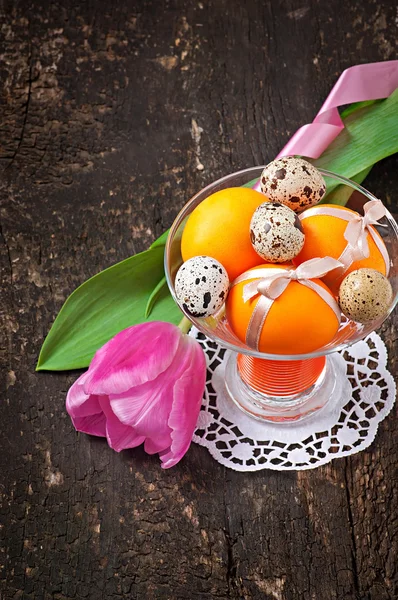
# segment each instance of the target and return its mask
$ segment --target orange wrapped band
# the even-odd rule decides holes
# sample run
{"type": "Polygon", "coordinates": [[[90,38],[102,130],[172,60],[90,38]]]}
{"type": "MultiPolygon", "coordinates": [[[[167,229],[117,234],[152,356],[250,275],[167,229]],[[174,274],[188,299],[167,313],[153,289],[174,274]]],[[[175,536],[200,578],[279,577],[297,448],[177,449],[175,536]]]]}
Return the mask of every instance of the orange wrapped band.
{"type": "Polygon", "coordinates": [[[325,356],[309,359],[293,361],[284,361],[260,359],[247,355],[239,354],[237,360],[238,368],[242,380],[252,388],[264,394],[271,396],[291,396],[302,392],[306,390],[316,383],[324,368],[326,360],[325,356]]]}

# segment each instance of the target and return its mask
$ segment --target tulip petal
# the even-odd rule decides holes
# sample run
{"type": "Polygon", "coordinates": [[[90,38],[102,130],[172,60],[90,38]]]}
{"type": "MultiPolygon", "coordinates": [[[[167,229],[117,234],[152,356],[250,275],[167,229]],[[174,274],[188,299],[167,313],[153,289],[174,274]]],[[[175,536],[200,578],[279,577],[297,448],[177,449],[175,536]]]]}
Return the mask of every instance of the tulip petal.
{"type": "Polygon", "coordinates": [[[88,416],[80,417],[75,417],[71,416],[72,423],[77,431],[91,435],[101,437],[106,437],[106,420],[105,416],[101,411],[101,413],[88,416]]]}
{"type": "Polygon", "coordinates": [[[112,410],[122,423],[127,425],[134,426],[139,418],[140,414],[144,412],[147,406],[152,404],[157,395],[162,391],[164,379],[163,374],[154,380],[133,388],[123,393],[117,394],[110,394],[109,397],[112,410]]]}
{"type": "Polygon", "coordinates": [[[180,377],[174,385],[174,400],[168,423],[172,430],[171,436],[172,442],[169,450],[160,454],[162,464],[162,468],[169,468],[175,465],[184,456],[190,445],[197,421],[202,401],[206,378],[206,363],[204,353],[201,347],[197,341],[187,336],[190,346],[184,370],[180,377]]]}
{"type": "Polygon", "coordinates": [[[81,382],[82,375],[73,383],[68,392],[66,400],[66,408],[68,413],[72,416],[81,417],[88,416],[102,412],[102,410],[98,400],[98,396],[94,395],[89,395],[84,392],[81,382]]]}
{"type": "Polygon", "coordinates": [[[66,408],[71,418],[73,425],[78,431],[92,435],[106,437],[106,420],[101,408],[98,396],[84,394],[83,386],[81,386],[81,376],[71,387],[68,392],[66,402],[66,408]]]}
{"type": "Polygon", "coordinates": [[[138,435],[133,428],[120,422],[111,409],[108,397],[102,396],[100,399],[100,403],[106,419],[106,435],[109,446],[116,451],[119,452],[124,449],[136,447],[145,441],[145,436],[138,435]]]}
{"type": "Polygon", "coordinates": [[[171,431],[167,424],[169,417],[173,400],[173,392],[174,378],[170,381],[169,369],[153,381],[134,388],[122,395],[110,397],[111,407],[118,419],[124,424],[132,426],[139,434],[155,439],[167,437],[168,441],[163,449],[169,446],[171,442],[170,435],[171,431]]]}
{"type": "Polygon", "coordinates": [[[73,414],[79,410],[85,403],[89,399],[89,395],[84,393],[83,386],[81,380],[82,376],[80,376],[72,385],[69,389],[67,394],[66,403],[66,407],[69,414],[73,414]]]}
{"type": "Polygon", "coordinates": [[[170,433],[166,436],[155,440],[148,438],[146,438],[144,446],[145,452],[148,454],[153,454],[163,452],[168,450],[170,446],[171,442],[171,438],[170,433]]]}
{"type": "Polygon", "coordinates": [[[150,322],[128,328],[118,334],[96,352],[88,370],[81,378],[86,394],[106,395],[123,393],[133,387],[153,380],[168,368],[172,362],[182,334],[178,327],[169,323],[157,322],[150,322]]]}

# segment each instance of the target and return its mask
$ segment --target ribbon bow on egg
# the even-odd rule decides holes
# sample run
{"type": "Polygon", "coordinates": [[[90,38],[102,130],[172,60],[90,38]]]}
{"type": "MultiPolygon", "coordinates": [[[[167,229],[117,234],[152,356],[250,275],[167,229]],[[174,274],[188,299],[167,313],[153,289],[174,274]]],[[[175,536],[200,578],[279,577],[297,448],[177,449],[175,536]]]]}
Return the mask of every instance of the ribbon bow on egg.
{"type": "Polygon", "coordinates": [[[244,281],[252,280],[243,287],[243,299],[245,303],[260,293],[260,297],[253,311],[246,335],[246,342],[248,346],[257,349],[263,325],[273,303],[285,290],[291,281],[295,281],[313,290],[325,301],[335,314],[340,323],[341,317],[341,312],[333,296],[323,287],[311,280],[319,278],[335,269],[343,266],[341,262],[331,257],[314,258],[304,262],[295,269],[272,268],[254,269],[248,271],[237,278],[231,285],[235,285],[244,281]]]}
{"type": "Polygon", "coordinates": [[[377,222],[386,215],[386,210],[383,204],[380,200],[373,200],[368,202],[364,206],[364,216],[354,215],[348,224],[344,233],[344,237],[347,241],[349,245],[353,261],[360,260],[364,258],[368,258],[370,254],[369,246],[367,238],[368,233],[375,239],[374,229],[370,229],[370,225],[378,225],[382,227],[386,227],[386,225],[382,225],[377,222]]]}
{"type": "Polygon", "coordinates": [[[363,217],[351,210],[345,210],[337,206],[319,205],[303,212],[300,216],[300,220],[302,221],[309,217],[318,216],[328,216],[337,218],[347,222],[347,225],[344,232],[344,238],[348,242],[338,259],[342,264],[339,275],[345,273],[351,266],[355,262],[369,257],[370,251],[367,236],[369,234],[373,240],[381,255],[385,264],[386,275],[388,275],[390,266],[390,261],[387,250],[380,236],[372,226],[377,224],[381,227],[386,227],[386,225],[382,225],[377,221],[386,215],[386,209],[381,201],[376,199],[368,202],[364,205],[364,215],[363,217]]]}
{"type": "MultiPolygon", "coordinates": [[[[308,280],[322,277],[332,270],[342,266],[338,260],[330,257],[311,259],[301,264],[295,269],[283,269],[277,268],[257,269],[252,271],[248,271],[245,275],[251,274],[247,279],[251,278],[255,274],[260,278],[247,284],[243,287],[243,295],[244,303],[259,293],[268,298],[274,300],[283,293],[291,281],[297,281],[307,286],[308,280]]],[[[238,280],[243,281],[243,275],[233,283],[238,283],[238,280]]]]}

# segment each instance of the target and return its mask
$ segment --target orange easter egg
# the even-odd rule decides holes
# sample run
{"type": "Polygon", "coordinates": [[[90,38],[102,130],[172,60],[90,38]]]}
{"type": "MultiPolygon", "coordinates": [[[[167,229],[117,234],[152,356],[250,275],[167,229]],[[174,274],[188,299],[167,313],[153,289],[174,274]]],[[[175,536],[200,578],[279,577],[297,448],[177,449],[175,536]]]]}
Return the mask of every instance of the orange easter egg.
{"type": "MultiPolygon", "coordinates": [[[[347,246],[348,243],[344,236],[348,221],[344,219],[345,213],[359,214],[354,211],[345,207],[328,204],[324,204],[320,207],[311,208],[300,215],[300,219],[305,237],[304,245],[301,251],[293,260],[294,265],[298,265],[312,258],[329,256],[333,258],[338,259],[347,246]],[[318,215],[318,210],[326,208],[331,208],[342,216],[318,215]]],[[[370,252],[369,257],[354,261],[345,271],[333,271],[321,279],[336,293],[339,286],[344,277],[352,271],[362,268],[372,268],[386,275],[386,265],[382,254],[371,235],[367,232],[367,240],[370,252]]],[[[384,247],[384,243],[376,230],[371,226],[380,240],[384,247]]]]}
{"type": "MultiPolygon", "coordinates": [[[[334,311],[315,291],[296,281],[291,281],[279,297],[275,299],[266,317],[259,339],[258,348],[261,352],[275,354],[306,354],[317,350],[332,341],[339,328],[339,321],[334,311]]],[[[243,298],[243,288],[251,280],[232,285],[226,303],[226,315],[231,328],[236,335],[241,341],[246,342],[246,335],[253,312],[260,298],[260,293],[244,303],[243,298]]],[[[288,268],[287,266],[271,264],[263,264],[251,270],[255,271],[260,268],[288,268]]],[[[333,295],[324,283],[317,278],[312,281],[320,286],[329,293],[334,303],[333,295]]]]}
{"type": "Polygon", "coordinates": [[[250,238],[250,222],[256,208],[268,200],[262,193],[249,188],[235,187],[218,191],[207,198],[194,209],[188,219],[183,232],[181,244],[181,252],[184,261],[199,255],[204,255],[214,258],[223,265],[232,281],[240,274],[254,266],[261,264],[264,260],[254,251],[250,238]]]}

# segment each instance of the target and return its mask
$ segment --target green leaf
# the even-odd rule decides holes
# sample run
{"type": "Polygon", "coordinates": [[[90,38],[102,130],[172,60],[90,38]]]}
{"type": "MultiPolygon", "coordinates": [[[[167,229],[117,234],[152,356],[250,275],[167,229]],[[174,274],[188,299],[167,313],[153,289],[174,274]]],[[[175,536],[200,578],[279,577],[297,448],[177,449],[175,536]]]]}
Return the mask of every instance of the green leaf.
{"type": "Polygon", "coordinates": [[[159,282],[154,289],[150,295],[148,299],[147,304],[145,310],[145,319],[147,319],[151,313],[153,308],[153,307],[157,301],[157,300],[161,293],[162,289],[167,284],[165,275],[159,282]]]}
{"type": "Polygon", "coordinates": [[[243,185],[240,187],[248,188],[252,188],[254,185],[258,180],[258,178],[256,178],[243,185]]]}
{"type": "Polygon", "coordinates": [[[341,113],[340,115],[343,120],[350,114],[361,108],[377,103],[375,102],[380,102],[383,100],[370,100],[368,101],[356,102],[351,104],[344,109],[341,113]]]}
{"type": "MultiPolygon", "coordinates": [[[[398,88],[389,98],[358,109],[348,115],[344,120],[345,128],[318,159],[309,161],[318,167],[326,169],[352,179],[371,168],[373,164],[398,151],[398,88]]],[[[335,183],[329,186],[328,191],[329,193],[339,184],[335,183]]],[[[326,203],[330,200],[326,198],[326,203]]]]}
{"type": "Polygon", "coordinates": [[[164,254],[164,245],[159,245],[125,260],[99,273],[78,287],[66,301],[56,319],[42,347],[36,370],[66,370],[87,367],[97,349],[126,327],[146,321],[162,320],[177,324],[181,319],[181,313],[171,296],[166,285],[158,290],[150,318],[145,320],[144,310],[153,292],[164,276],[163,258],[164,254]]]}
{"type": "MultiPolygon", "coordinates": [[[[339,185],[330,192],[326,194],[325,198],[324,203],[329,203],[344,206],[346,205],[354,190],[348,186],[344,185],[339,185]]],[[[367,177],[373,166],[373,165],[352,177],[351,179],[357,183],[361,184],[363,180],[367,177]]]]}

